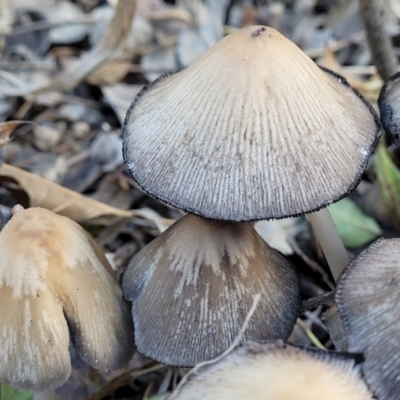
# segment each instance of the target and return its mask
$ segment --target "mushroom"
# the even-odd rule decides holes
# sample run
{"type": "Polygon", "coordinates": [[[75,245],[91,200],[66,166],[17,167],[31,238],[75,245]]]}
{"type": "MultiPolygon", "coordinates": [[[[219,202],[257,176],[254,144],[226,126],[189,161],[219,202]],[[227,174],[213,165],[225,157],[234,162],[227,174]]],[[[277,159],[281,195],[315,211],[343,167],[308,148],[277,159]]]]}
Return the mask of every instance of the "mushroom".
{"type": "Polygon", "coordinates": [[[190,367],[201,361],[208,360],[223,352],[236,338],[252,304],[254,295],[261,293],[261,300],[251,323],[244,335],[243,340],[254,340],[286,338],[291,334],[298,315],[299,301],[299,284],[297,274],[289,261],[266,243],[249,223],[210,221],[187,215],[174,224],[133,257],[123,278],[124,296],[133,303],[132,312],[135,325],[135,341],[138,351],[146,356],[169,365],[190,367]]]}
{"type": "Polygon", "coordinates": [[[214,360],[199,365],[187,374],[169,400],[206,400],[210,399],[231,400],[250,398],[256,400],[292,400],[296,399],[319,400],[372,400],[373,398],[361,376],[360,369],[355,356],[317,350],[310,348],[302,348],[279,342],[273,343],[266,343],[262,344],[249,342],[214,360]]]}
{"type": "Polygon", "coordinates": [[[6,382],[18,388],[40,391],[61,386],[70,375],[71,367],[69,351],[70,339],[84,361],[99,369],[114,370],[126,364],[134,353],[131,337],[133,330],[129,307],[122,297],[122,292],[107,260],[101,250],[79,225],[68,218],[60,216],[46,209],[34,208],[24,210],[14,209],[15,214],[0,233],[0,381],[6,382]]]}
{"type": "Polygon", "coordinates": [[[348,351],[363,353],[365,358],[362,369],[367,383],[378,399],[398,400],[400,391],[400,361],[398,353],[400,328],[399,316],[400,312],[400,293],[399,289],[400,281],[400,239],[381,239],[374,243],[357,257],[345,270],[338,283],[336,294],[336,302],[343,322],[348,344],[348,351]]]}
{"type": "Polygon", "coordinates": [[[391,141],[398,145],[400,142],[400,72],[392,76],[383,86],[378,99],[378,103],[380,111],[380,117],[384,128],[391,141]]]}
{"type": "MultiPolygon", "coordinates": [[[[380,121],[368,102],[339,75],[318,66],[293,43],[272,28],[252,25],[227,36],[201,56],[188,68],[175,74],[163,76],[147,86],[138,94],[127,114],[124,131],[124,159],[136,182],[149,194],[155,198],[191,213],[218,220],[245,221],[291,217],[318,210],[348,195],[357,185],[381,133],[380,121]]],[[[336,232],[330,216],[325,214],[324,220],[311,215],[311,221],[318,231],[327,231],[327,241],[320,241],[336,278],[349,260],[340,239],[336,240],[336,247],[331,248],[336,232]]]]}

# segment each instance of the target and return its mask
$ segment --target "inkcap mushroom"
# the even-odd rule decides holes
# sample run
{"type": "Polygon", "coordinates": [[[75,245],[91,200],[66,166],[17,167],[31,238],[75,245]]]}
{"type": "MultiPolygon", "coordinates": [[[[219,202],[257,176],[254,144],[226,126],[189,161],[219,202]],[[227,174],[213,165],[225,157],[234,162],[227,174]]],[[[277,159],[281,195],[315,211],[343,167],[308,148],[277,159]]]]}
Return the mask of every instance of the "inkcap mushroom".
{"type": "Polygon", "coordinates": [[[256,400],[292,400],[296,399],[313,400],[373,400],[372,396],[362,379],[356,357],[349,355],[318,350],[310,348],[301,348],[280,342],[259,344],[250,341],[217,359],[199,365],[187,374],[169,400],[240,400],[248,398],[256,400]]]}
{"type": "Polygon", "coordinates": [[[383,86],[378,99],[378,103],[380,111],[380,117],[384,128],[387,135],[392,142],[398,145],[400,142],[400,72],[392,76],[383,86]]]}
{"type": "Polygon", "coordinates": [[[291,264],[283,255],[269,246],[257,233],[250,223],[209,221],[188,214],[160,235],[133,257],[123,279],[124,298],[132,302],[132,312],[135,325],[135,343],[139,352],[148,357],[169,365],[190,367],[201,361],[209,360],[227,349],[237,336],[251,307],[255,294],[261,294],[261,300],[251,322],[244,335],[242,340],[272,340],[289,337],[297,319],[300,299],[298,276],[291,264]]]}
{"type": "Polygon", "coordinates": [[[362,368],[365,379],[373,393],[381,400],[398,400],[400,391],[400,360],[398,355],[400,328],[400,289],[400,239],[381,239],[372,244],[354,260],[345,270],[339,280],[336,292],[336,301],[343,323],[349,351],[363,353],[365,358],[362,368]]]}
{"type": "Polygon", "coordinates": [[[69,219],[42,208],[32,208],[24,210],[21,206],[16,206],[13,218],[8,222],[0,233],[0,381],[8,383],[18,388],[40,391],[61,386],[71,373],[69,346],[70,340],[84,361],[96,368],[108,371],[119,368],[128,363],[134,351],[132,342],[133,328],[128,304],[123,300],[122,291],[107,260],[101,250],[78,224],[69,219]]]}

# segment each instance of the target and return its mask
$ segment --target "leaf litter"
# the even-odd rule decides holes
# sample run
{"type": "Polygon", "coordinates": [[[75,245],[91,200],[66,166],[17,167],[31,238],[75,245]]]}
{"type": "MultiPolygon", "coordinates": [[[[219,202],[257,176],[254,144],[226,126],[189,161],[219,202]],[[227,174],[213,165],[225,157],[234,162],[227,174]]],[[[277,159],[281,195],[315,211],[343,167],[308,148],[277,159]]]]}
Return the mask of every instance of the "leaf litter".
{"type": "MultiPolygon", "coordinates": [[[[189,65],[201,54],[224,36],[246,25],[259,24],[272,26],[300,46],[314,61],[342,75],[375,106],[383,82],[371,62],[362,22],[357,14],[357,0],[283,0],[279,1],[145,0],[31,0],[0,0],[0,230],[11,216],[11,208],[16,204],[45,207],[80,222],[101,246],[120,276],[132,256],[183,214],[150,198],[139,189],[124,166],[121,154],[122,125],[130,103],[145,84],[166,72],[173,72],[189,65]]],[[[321,251],[305,218],[273,222],[258,222],[256,226],[262,236],[283,252],[298,266],[304,310],[291,338],[294,343],[311,344],[330,349],[343,346],[343,338],[330,292],[335,287],[321,251]],[[328,329],[321,323],[324,313],[328,329]]],[[[400,231],[399,193],[400,155],[398,150],[381,144],[359,187],[349,198],[330,207],[351,257],[357,255],[377,236],[397,236],[400,231]]],[[[103,374],[88,367],[75,357],[73,374],[66,384],[57,390],[57,399],[163,399],[173,390],[186,373],[183,369],[172,370],[136,354],[126,370],[103,374]]],[[[400,9],[396,0],[384,0],[388,30],[396,46],[400,46],[400,9]]],[[[30,398],[4,385],[1,393],[13,393],[9,399],[30,398]]],[[[396,54],[400,55],[400,47],[395,47],[396,54]]]]}

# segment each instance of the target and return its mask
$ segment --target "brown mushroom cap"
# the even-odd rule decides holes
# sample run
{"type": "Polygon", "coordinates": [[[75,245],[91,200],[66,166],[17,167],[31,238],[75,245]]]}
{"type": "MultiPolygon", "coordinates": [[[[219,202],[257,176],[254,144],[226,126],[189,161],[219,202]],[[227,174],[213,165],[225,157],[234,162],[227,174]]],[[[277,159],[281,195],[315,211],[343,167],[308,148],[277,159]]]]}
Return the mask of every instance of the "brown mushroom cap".
{"type": "Polygon", "coordinates": [[[299,284],[297,275],[290,262],[282,255],[268,246],[249,223],[230,223],[204,220],[187,214],[133,257],[123,279],[124,296],[133,304],[132,310],[135,327],[135,343],[140,353],[166,364],[181,366],[192,366],[199,362],[213,358],[229,347],[237,336],[252,305],[254,295],[261,293],[261,300],[245,334],[243,340],[253,340],[287,338],[292,331],[298,315],[299,299],[299,284]]]}
{"type": "Polygon", "coordinates": [[[39,391],[62,385],[69,375],[71,370],[69,350],[70,334],[72,342],[83,359],[96,368],[107,370],[117,369],[129,361],[133,353],[133,345],[131,337],[133,330],[128,304],[122,299],[122,292],[107,260],[98,247],[80,226],[68,218],[57,215],[45,209],[32,208],[22,211],[14,216],[0,233],[0,381],[7,382],[16,387],[39,391]]]}
{"type": "Polygon", "coordinates": [[[373,399],[361,377],[359,368],[353,358],[329,352],[297,347],[281,342],[260,344],[249,342],[218,359],[201,365],[190,372],[172,395],[169,400],[207,400],[211,399],[226,400],[246,399],[263,400],[369,400],[373,399]]]}
{"type": "Polygon", "coordinates": [[[400,391],[400,359],[398,354],[400,329],[400,260],[400,239],[386,239],[375,242],[355,259],[345,270],[338,283],[336,294],[336,302],[341,315],[347,337],[348,350],[352,352],[363,352],[365,359],[362,369],[367,383],[378,399],[391,400],[398,400],[400,391]]]}
{"type": "Polygon", "coordinates": [[[400,142],[400,72],[390,78],[382,87],[378,101],[380,112],[380,117],[386,132],[389,137],[394,143],[399,144],[400,142]]]}
{"type": "Polygon", "coordinates": [[[242,221],[288,217],[319,209],[347,195],[358,183],[381,131],[379,119],[368,103],[338,75],[320,68],[295,45],[272,28],[252,25],[226,37],[205,53],[188,68],[176,74],[158,79],[140,92],[127,114],[124,132],[124,158],[134,178],[143,189],[155,198],[190,212],[214,219],[242,221]]]}

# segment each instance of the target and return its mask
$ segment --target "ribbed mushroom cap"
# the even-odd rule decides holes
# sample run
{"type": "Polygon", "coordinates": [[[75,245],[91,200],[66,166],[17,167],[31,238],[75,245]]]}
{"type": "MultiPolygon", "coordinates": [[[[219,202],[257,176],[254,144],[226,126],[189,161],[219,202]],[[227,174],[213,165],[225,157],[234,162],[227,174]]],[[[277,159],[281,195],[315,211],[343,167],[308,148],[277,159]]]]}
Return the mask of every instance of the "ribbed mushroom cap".
{"type": "Polygon", "coordinates": [[[202,365],[190,372],[169,400],[206,400],[210,399],[227,400],[246,399],[265,400],[372,400],[372,396],[361,378],[359,368],[353,358],[329,352],[295,347],[281,342],[261,344],[248,342],[220,359],[202,365]]]}
{"type": "Polygon", "coordinates": [[[164,76],[145,88],[139,93],[127,114],[124,132],[124,158],[134,178],[145,191],[158,199],[190,212],[214,219],[242,221],[288,217],[318,209],[344,197],[357,185],[381,131],[379,119],[368,103],[342,77],[320,68],[295,45],[272,28],[252,25],[226,37],[205,53],[188,68],[169,77],[164,76]]]}
{"type": "Polygon", "coordinates": [[[39,391],[62,385],[69,375],[71,370],[69,350],[70,334],[72,342],[83,359],[97,369],[112,370],[127,364],[133,353],[133,329],[128,305],[123,299],[122,292],[106,259],[99,248],[79,225],[65,217],[59,216],[45,209],[33,208],[19,212],[4,228],[0,235],[0,380],[16,387],[39,391]]]}
{"type": "Polygon", "coordinates": [[[400,319],[400,239],[387,239],[377,241],[355,259],[345,270],[338,283],[336,294],[336,302],[343,321],[348,343],[348,350],[352,352],[362,352],[366,358],[362,368],[365,378],[369,386],[379,400],[398,400],[400,391],[400,360],[399,353],[400,319]]]}
{"type": "Polygon", "coordinates": [[[187,214],[133,257],[123,279],[124,296],[134,304],[132,310],[135,327],[135,342],[139,352],[146,356],[166,364],[187,367],[216,356],[226,349],[237,336],[252,305],[254,295],[260,293],[262,297],[252,320],[244,336],[244,340],[253,340],[287,338],[292,331],[298,315],[299,299],[299,284],[297,275],[290,262],[278,252],[267,245],[249,223],[230,223],[204,220],[187,214]]]}
{"type": "Polygon", "coordinates": [[[397,73],[386,82],[382,88],[378,101],[380,112],[380,117],[387,135],[394,143],[399,144],[400,140],[400,73],[397,73]]]}

